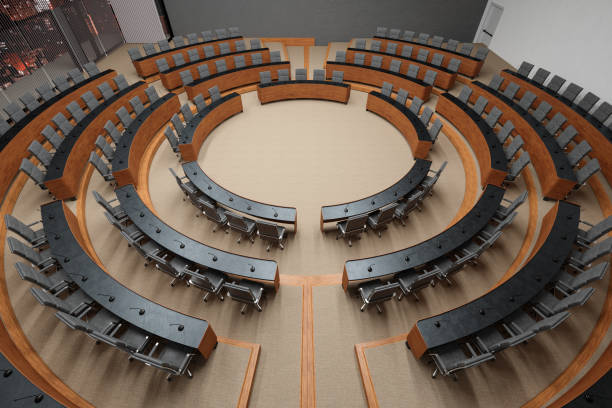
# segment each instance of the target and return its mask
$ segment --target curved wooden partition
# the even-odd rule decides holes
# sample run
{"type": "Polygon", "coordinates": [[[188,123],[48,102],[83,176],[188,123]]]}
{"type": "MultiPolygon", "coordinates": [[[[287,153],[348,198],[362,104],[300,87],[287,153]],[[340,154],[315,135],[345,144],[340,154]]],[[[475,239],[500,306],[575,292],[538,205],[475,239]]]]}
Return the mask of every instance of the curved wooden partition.
{"type": "Polygon", "coordinates": [[[351,88],[349,84],[326,81],[304,80],[293,80],[291,81],[280,81],[263,84],[259,84],[257,88],[257,94],[259,99],[262,104],[279,101],[298,99],[314,99],[344,103],[348,103],[351,88]]]}
{"type": "Polygon", "coordinates": [[[412,98],[416,96],[425,101],[429,99],[432,90],[432,86],[426,84],[422,81],[409,78],[404,75],[383,69],[370,67],[363,65],[358,65],[350,63],[343,63],[331,61],[327,61],[326,66],[326,78],[331,79],[334,71],[344,71],[344,81],[354,82],[366,84],[381,88],[384,81],[393,84],[393,91],[396,92],[401,88],[407,90],[412,98]]]}
{"type": "Polygon", "coordinates": [[[480,168],[481,184],[483,187],[488,184],[501,186],[507,174],[508,162],[506,158],[501,144],[493,131],[484,121],[481,116],[476,114],[472,109],[452,95],[445,93],[439,96],[436,107],[436,111],[449,120],[461,133],[468,141],[477,159],[480,168]]]}
{"type": "Polygon", "coordinates": [[[426,45],[415,42],[396,39],[387,39],[389,38],[375,36],[373,39],[380,41],[382,49],[386,49],[387,43],[391,42],[398,45],[396,53],[399,55],[403,46],[407,45],[412,47],[412,53],[411,58],[415,58],[419,50],[423,49],[429,51],[427,62],[431,62],[434,53],[438,53],[444,55],[445,63],[442,65],[446,67],[452,58],[460,59],[461,63],[458,72],[466,76],[473,78],[479,75],[481,69],[484,63],[484,60],[479,60],[476,58],[462,54],[458,52],[448,50],[430,45],[426,45]]]}
{"type": "Polygon", "coordinates": [[[379,92],[373,91],[368,94],[366,105],[366,110],[374,113],[380,116],[389,122],[400,131],[410,145],[412,152],[414,158],[426,159],[432,146],[432,141],[426,126],[422,122],[419,118],[406,107],[392,98],[384,95],[379,92]]]}
{"type": "Polygon", "coordinates": [[[475,80],[471,87],[473,91],[470,97],[470,102],[474,103],[480,95],[484,97],[490,102],[485,109],[488,113],[495,105],[503,112],[499,120],[502,125],[507,120],[511,120],[515,127],[513,134],[520,134],[524,142],[524,149],[530,153],[531,162],[535,169],[541,186],[543,196],[548,199],[563,200],[576,184],[576,177],[564,151],[560,148],[552,136],[546,130],[542,124],[538,122],[528,113],[498,92],[475,80]]]}
{"type": "Polygon", "coordinates": [[[145,100],[145,95],[146,82],[140,81],[123,90],[110,99],[99,106],[91,112],[80,122],[75,127],[64,139],[58,150],[56,151],[48,168],[45,179],[45,185],[56,199],[65,199],[74,198],[79,187],[84,168],[88,161],[89,153],[94,147],[95,141],[99,134],[103,134],[105,124],[109,119],[114,123],[118,122],[115,112],[122,106],[129,106],[129,100],[135,96],[145,100]]]}
{"type": "Polygon", "coordinates": [[[569,125],[574,126],[578,133],[574,140],[579,141],[586,140],[594,148],[589,154],[592,158],[597,158],[601,166],[601,170],[607,179],[608,183],[612,184],[612,131],[587,113],[581,112],[580,108],[544,87],[535,83],[531,80],[520,76],[515,72],[508,70],[504,70],[499,73],[505,80],[500,87],[503,91],[510,82],[516,82],[520,87],[517,93],[518,99],[527,91],[534,93],[537,97],[535,104],[536,108],[542,100],[553,106],[548,115],[549,120],[557,113],[561,113],[568,119],[563,128],[569,125]]]}
{"type": "Polygon", "coordinates": [[[410,331],[407,337],[407,342],[414,356],[419,359],[430,349],[442,346],[472,335],[500,321],[529,302],[533,298],[556,276],[572,249],[577,234],[580,215],[580,206],[559,200],[544,217],[539,235],[534,248],[524,267],[509,279],[484,295],[463,305],[438,315],[419,320],[410,331]]]}
{"type": "Polygon", "coordinates": [[[155,61],[158,59],[165,58],[171,68],[175,66],[174,62],[173,55],[181,53],[186,61],[189,61],[188,54],[188,50],[196,49],[201,59],[205,57],[203,49],[204,46],[212,45],[215,50],[215,54],[220,54],[219,44],[225,42],[229,43],[230,51],[236,52],[235,41],[244,40],[242,36],[231,37],[231,38],[209,41],[199,42],[195,44],[186,45],[182,47],[173,48],[167,51],[155,53],[132,61],[138,75],[145,78],[158,74],[159,72],[155,61]]]}
{"type": "Polygon", "coordinates": [[[416,78],[423,80],[428,69],[437,73],[434,85],[440,88],[447,90],[453,87],[458,73],[449,70],[443,67],[434,65],[430,63],[424,63],[415,59],[404,57],[400,55],[362,49],[352,48],[348,48],[346,52],[346,62],[354,62],[354,54],[361,53],[365,55],[364,65],[370,66],[373,56],[382,56],[382,69],[389,70],[391,62],[394,59],[401,61],[400,73],[406,75],[408,70],[409,65],[415,65],[419,67],[419,71],[416,78]]]}
{"type": "Polygon", "coordinates": [[[217,74],[217,68],[215,62],[220,60],[224,60],[228,70],[232,70],[236,68],[234,58],[234,56],[242,55],[245,59],[246,66],[252,66],[252,54],[257,53],[261,54],[263,63],[270,63],[270,52],[268,48],[260,48],[234,52],[228,54],[218,55],[209,58],[205,58],[195,62],[172,68],[159,74],[160,79],[165,88],[169,90],[173,90],[182,87],[183,83],[179,73],[186,70],[190,71],[194,79],[200,79],[198,68],[203,65],[207,66],[210,74],[217,74]]]}
{"type": "Polygon", "coordinates": [[[170,93],[165,95],[149,106],[139,115],[134,120],[123,133],[119,143],[116,148],[115,155],[111,163],[113,175],[118,186],[122,186],[128,184],[137,184],[140,167],[140,162],[148,144],[162,126],[168,122],[173,114],[178,111],[180,107],[177,95],[170,93]]]}
{"type": "Polygon", "coordinates": [[[221,92],[257,83],[260,81],[259,73],[265,71],[270,71],[271,75],[271,79],[278,79],[278,70],[285,69],[291,72],[289,61],[275,63],[267,63],[230,70],[220,73],[214,74],[204,79],[198,80],[184,87],[186,93],[189,99],[193,99],[196,95],[201,94],[206,98],[209,97],[208,89],[216,85],[221,92]]]}

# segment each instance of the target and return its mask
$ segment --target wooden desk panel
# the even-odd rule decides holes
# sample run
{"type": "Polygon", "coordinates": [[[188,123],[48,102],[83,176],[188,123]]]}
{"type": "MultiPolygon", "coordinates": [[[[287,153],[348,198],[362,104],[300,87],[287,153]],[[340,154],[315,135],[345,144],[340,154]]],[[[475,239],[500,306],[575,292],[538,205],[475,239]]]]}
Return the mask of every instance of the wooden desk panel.
{"type": "Polygon", "coordinates": [[[427,62],[431,62],[434,53],[438,53],[444,55],[444,62],[443,66],[446,67],[452,58],[460,59],[461,63],[458,72],[472,78],[478,76],[483,65],[484,61],[455,52],[432,46],[409,41],[394,40],[376,36],[372,38],[381,42],[381,49],[386,49],[387,44],[389,41],[398,45],[396,53],[400,56],[403,45],[407,45],[412,47],[412,58],[416,58],[419,50],[422,49],[429,51],[427,62]]]}
{"type": "Polygon", "coordinates": [[[407,90],[412,98],[416,96],[425,101],[428,101],[432,89],[432,85],[427,85],[418,80],[412,80],[403,75],[380,69],[348,63],[341,63],[330,61],[326,62],[326,78],[331,79],[334,70],[344,72],[344,81],[363,83],[381,88],[384,82],[388,82],[393,84],[393,91],[396,92],[401,88],[407,90]]]}
{"type": "Polygon", "coordinates": [[[446,96],[448,94],[443,94],[439,96],[436,107],[436,111],[449,120],[461,133],[467,140],[476,156],[480,170],[481,182],[482,187],[488,184],[501,186],[507,174],[507,161],[502,150],[502,145],[497,141],[494,134],[489,139],[495,139],[487,141],[487,138],[477,123],[474,122],[470,116],[446,96]],[[496,149],[497,157],[494,164],[491,149],[496,149]]]}
{"type": "Polygon", "coordinates": [[[425,64],[415,59],[411,59],[405,58],[400,55],[393,55],[382,52],[349,48],[346,52],[346,61],[353,63],[354,61],[354,55],[357,53],[361,53],[365,54],[365,59],[364,64],[369,67],[373,56],[382,56],[382,69],[389,70],[390,64],[393,59],[396,59],[402,62],[400,69],[400,73],[406,75],[410,64],[419,66],[419,71],[417,75],[418,79],[423,80],[428,69],[429,70],[437,72],[437,75],[434,84],[436,86],[443,89],[448,90],[453,87],[457,74],[449,71],[444,68],[437,67],[431,64],[425,64]]]}
{"type": "Polygon", "coordinates": [[[233,57],[241,55],[245,57],[245,62],[247,66],[252,66],[252,53],[258,53],[262,54],[263,63],[270,63],[270,52],[268,48],[262,48],[260,49],[248,50],[240,52],[236,52],[229,54],[216,56],[211,58],[204,59],[193,63],[189,63],[184,65],[159,74],[162,83],[166,89],[173,90],[182,87],[183,84],[179,73],[189,69],[194,80],[200,79],[198,69],[199,66],[203,65],[207,65],[210,74],[216,74],[217,70],[215,62],[221,60],[225,60],[228,71],[229,70],[235,69],[235,62],[233,57]]]}
{"type": "Polygon", "coordinates": [[[143,78],[158,74],[159,72],[155,61],[158,59],[165,58],[171,68],[175,66],[174,63],[173,55],[180,53],[183,54],[185,61],[189,61],[188,55],[188,51],[196,48],[201,59],[205,57],[203,47],[211,44],[214,48],[216,54],[220,54],[219,43],[228,42],[230,47],[230,51],[232,52],[236,51],[235,44],[236,41],[243,40],[242,36],[219,40],[215,40],[207,42],[200,42],[196,44],[171,49],[171,50],[154,54],[149,56],[145,56],[132,62],[139,76],[143,78]]]}
{"type": "Polygon", "coordinates": [[[328,81],[300,80],[301,81],[293,80],[295,81],[275,82],[258,86],[257,91],[258,98],[262,104],[278,101],[297,99],[315,99],[345,103],[348,103],[351,88],[349,84],[341,84],[328,81]]]}
{"type": "Polygon", "coordinates": [[[574,140],[579,141],[586,140],[594,148],[589,154],[592,158],[597,158],[601,166],[601,170],[610,184],[612,184],[612,142],[595,126],[579,113],[563,102],[536,86],[504,70],[499,73],[505,80],[501,87],[502,91],[511,82],[515,82],[521,87],[517,93],[518,98],[522,97],[525,91],[530,91],[537,96],[535,107],[542,101],[545,101],[551,105],[552,109],[548,116],[549,119],[559,112],[563,114],[567,119],[564,128],[569,125],[574,126],[578,133],[574,140]]]}
{"type": "Polygon", "coordinates": [[[95,147],[95,142],[99,134],[104,134],[104,125],[109,119],[115,124],[118,120],[115,113],[120,107],[129,105],[129,100],[137,95],[141,100],[146,100],[146,96],[145,91],[147,84],[141,81],[139,85],[112,103],[90,122],[87,126],[78,136],[78,138],[68,153],[69,155],[65,162],[61,177],[49,180],[45,180],[45,185],[55,198],[62,200],[75,197],[79,187],[81,179],[84,173],[84,169],[88,161],[90,153],[95,147]]]}
{"type": "Polygon", "coordinates": [[[389,101],[383,96],[377,92],[373,93],[369,93],[367,98],[366,109],[384,118],[400,131],[410,145],[412,152],[414,158],[426,159],[431,148],[432,144],[428,131],[424,124],[415,116],[413,120],[398,108],[393,100],[389,101]]]}

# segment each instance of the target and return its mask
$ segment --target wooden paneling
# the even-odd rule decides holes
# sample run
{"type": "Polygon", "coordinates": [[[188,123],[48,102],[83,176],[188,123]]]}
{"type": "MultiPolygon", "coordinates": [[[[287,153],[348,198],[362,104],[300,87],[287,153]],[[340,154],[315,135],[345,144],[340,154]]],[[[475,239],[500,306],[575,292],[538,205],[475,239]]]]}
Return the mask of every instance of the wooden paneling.
{"type": "Polygon", "coordinates": [[[278,101],[297,99],[315,99],[346,103],[348,102],[351,90],[350,86],[335,86],[332,84],[322,84],[314,82],[308,83],[301,82],[299,83],[286,82],[264,87],[258,86],[257,91],[258,98],[262,104],[278,101]]]}

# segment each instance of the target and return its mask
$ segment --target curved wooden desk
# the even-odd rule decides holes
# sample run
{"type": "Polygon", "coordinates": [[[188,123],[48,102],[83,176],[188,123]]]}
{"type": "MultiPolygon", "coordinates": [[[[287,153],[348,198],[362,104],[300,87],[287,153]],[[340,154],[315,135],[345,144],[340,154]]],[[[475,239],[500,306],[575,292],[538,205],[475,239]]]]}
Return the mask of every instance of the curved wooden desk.
{"type": "Polygon", "coordinates": [[[453,87],[458,74],[443,67],[434,65],[430,63],[424,63],[411,58],[407,58],[400,55],[368,50],[353,48],[348,48],[346,52],[346,58],[347,62],[354,62],[354,55],[357,53],[365,54],[365,58],[364,65],[370,66],[371,61],[373,56],[382,56],[382,68],[389,71],[390,63],[394,58],[402,62],[400,73],[406,75],[410,64],[415,65],[419,67],[419,71],[416,78],[423,80],[427,70],[435,71],[437,74],[434,85],[440,88],[447,90],[453,87]]]}
{"type": "Polygon", "coordinates": [[[440,95],[436,107],[436,111],[449,120],[461,133],[467,140],[475,154],[480,168],[481,184],[483,187],[487,184],[491,184],[501,186],[507,174],[508,162],[505,156],[502,145],[497,138],[494,132],[488,125],[481,116],[475,113],[472,109],[457,98],[448,93],[440,95]]]}
{"type": "Polygon", "coordinates": [[[88,161],[90,151],[93,150],[96,138],[103,132],[104,126],[107,121],[117,122],[116,111],[122,106],[127,106],[130,99],[135,96],[145,99],[146,82],[140,81],[117,93],[113,98],[102,103],[75,126],[71,132],[65,137],[60,146],[53,156],[45,177],[45,185],[55,198],[60,200],[74,198],[78,190],[84,168],[88,161]]]}
{"type": "Polygon", "coordinates": [[[407,341],[414,356],[419,359],[428,350],[453,342],[472,335],[502,320],[527,303],[546,287],[559,271],[572,250],[577,233],[581,207],[564,201],[558,201],[543,219],[542,226],[536,245],[529,259],[523,268],[502,284],[484,295],[461,306],[438,315],[417,321],[407,336],[407,341]]]}
{"type": "Polygon", "coordinates": [[[358,65],[350,63],[343,63],[331,61],[327,61],[326,66],[326,78],[331,80],[333,71],[344,71],[344,81],[357,82],[381,88],[384,81],[393,84],[393,91],[397,92],[401,87],[409,92],[411,98],[418,97],[425,101],[428,100],[433,86],[425,84],[423,81],[409,78],[404,75],[383,69],[370,67],[363,65],[358,65]]]}
{"type": "Polygon", "coordinates": [[[225,42],[229,43],[230,51],[236,51],[235,44],[236,41],[243,40],[242,35],[225,39],[201,42],[195,44],[187,45],[181,47],[173,48],[167,51],[159,52],[132,61],[133,64],[139,76],[146,78],[155,75],[159,73],[156,63],[156,59],[165,58],[170,67],[175,67],[174,62],[173,55],[180,53],[183,54],[185,61],[189,61],[188,54],[188,50],[196,49],[201,59],[205,57],[203,49],[204,46],[213,45],[216,54],[220,54],[219,44],[225,42]]]}
{"type": "Polygon", "coordinates": [[[322,232],[324,229],[324,223],[341,221],[353,216],[374,212],[387,205],[397,201],[406,196],[418,186],[427,175],[431,166],[431,161],[422,159],[416,158],[413,167],[396,183],[382,191],[374,195],[358,200],[346,203],[324,206],[321,209],[320,227],[322,232]]]}
{"type": "Polygon", "coordinates": [[[377,91],[373,91],[368,94],[366,106],[366,110],[374,113],[385,119],[397,128],[407,140],[411,148],[412,152],[414,158],[424,159],[427,157],[432,145],[431,138],[427,129],[420,119],[405,106],[390,97],[388,97],[377,91]]]}
{"type": "Polygon", "coordinates": [[[108,81],[113,84],[110,80],[118,74],[113,70],[107,70],[93,77],[87,79],[79,84],[59,94],[54,98],[40,107],[13,126],[7,133],[0,138],[0,192],[2,201],[6,192],[18,171],[22,158],[31,156],[27,149],[33,140],[44,141],[41,132],[45,126],[51,123],[51,119],[58,113],[62,113],[67,117],[72,117],[65,108],[71,101],[78,101],[84,104],[80,97],[84,92],[91,91],[99,96],[99,92],[96,87],[102,83],[108,81]]]}
{"type": "Polygon", "coordinates": [[[189,69],[194,80],[199,79],[198,67],[202,65],[207,65],[210,74],[217,74],[217,68],[215,62],[219,60],[225,60],[226,65],[228,70],[236,69],[235,65],[234,56],[243,55],[245,59],[246,66],[252,66],[252,53],[258,53],[262,54],[263,63],[270,63],[270,52],[268,48],[260,48],[234,52],[203,59],[196,62],[190,63],[176,67],[176,66],[167,71],[159,74],[162,83],[166,89],[173,90],[184,86],[179,73],[189,69]]]}
{"type": "Polygon", "coordinates": [[[487,185],[478,201],[474,206],[463,218],[443,232],[429,239],[414,246],[394,252],[374,257],[346,261],[343,273],[342,285],[345,291],[350,287],[366,281],[377,279],[387,280],[392,278],[398,273],[415,268],[428,263],[458,248],[473,238],[480,230],[486,226],[497,210],[505,192],[503,188],[492,185],[487,185]]]}
{"type": "Polygon", "coordinates": [[[273,286],[277,291],[279,284],[279,276],[278,267],[275,261],[248,257],[219,250],[194,240],[173,229],[157,217],[143,202],[133,185],[129,184],[119,188],[115,192],[122,208],[134,224],[147,236],[159,245],[170,252],[196,264],[222,272],[235,278],[256,281],[268,286],[273,286]]]}
{"type": "Polygon", "coordinates": [[[281,69],[285,69],[291,72],[290,65],[288,61],[276,63],[267,63],[230,70],[220,73],[213,74],[207,78],[198,80],[184,87],[189,99],[194,99],[192,98],[201,93],[205,98],[209,96],[208,89],[216,85],[221,92],[257,83],[260,81],[259,73],[265,71],[270,71],[272,80],[278,79],[278,75],[277,71],[281,69]]]}
{"type": "Polygon", "coordinates": [[[556,200],[563,200],[576,184],[576,177],[565,153],[558,145],[553,136],[548,133],[544,126],[514,102],[510,100],[502,94],[475,80],[472,84],[473,91],[470,97],[470,102],[474,103],[480,95],[484,97],[490,102],[485,109],[488,113],[493,106],[497,106],[503,113],[499,120],[502,125],[507,120],[511,120],[515,127],[514,135],[519,134],[524,141],[524,149],[528,151],[531,158],[531,162],[535,169],[538,177],[544,198],[556,200]]]}
{"type": "Polygon", "coordinates": [[[75,214],[61,201],[54,201],[41,207],[44,230],[48,237],[54,237],[48,241],[51,252],[65,272],[75,277],[74,282],[90,297],[105,309],[132,325],[164,339],[199,351],[207,359],[217,342],[217,338],[209,322],[174,311],[141,296],[124,286],[110,276],[101,266],[96,263],[85,249],[75,214]]]}
{"type": "Polygon", "coordinates": [[[211,102],[202,112],[198,112],[191,121],[187,123],[182,135],[179,138],[179,146],[182,160],[187,161],[196,161],[202,145],[210,133],[220,124],[231,117],[243,111],[241,96],[237,93],[231,93],[214,102],[211,102]]]}
{"type": "Polygon", "coordinates": [[[141,114],[137,116],[124,132],[116,148],[115,154],[111,163],[113,175],[118,186],[122,186],[128,184],[137,184],[140,167],[140,161],[150,141],[164,124],[168,122],[173,114],[180,109],[178,96],[172,93],[168,93],[152,104],[147,107],[141,114]]]}
{"type": "Polygon", "coordinates": [[[479,74],[485,60],[479,60],[476,58],[462,54],[458,52],[448,50],[430,45],[426,45],[411,41],[407,41],[396,39],[387,39],[389,38],[374,36],[375,40],[381,41],[381,48],[385,49],[388,42],[394,43],[398,45],[397,50],[397,55],[401,54],[401,49],[403,45],[408,45],[413,48],[411,57],[415,58],[421,48],[430,52],[426,61],[430,63],[434,53],[438,53],[444,55],[446,63],[442,64],[446,67],[452,58],[460,59],[461,63],[458,72],[466,76],[473,78],[479,74]]]}
{"type": "Polygon", "coordinates": [[[537,96],[536,102],[545,101],[551,105],[552,109],[548,116],[550,120],[558,112],[563,114],[568,120],[564,126],[571,125],[579,132],[575,139],[578,142],[585,140],[594,148],[589,154],[600,162],[601,170],[610,184],[612,184],[612,130],[605,126],[592,116],[562,96],[555,93],[547,88],[536,83],[532,80],[524,77],[512,71],[506,69],[499,73],[505,80],[500,87],[503,91],[509,82],[515,82],[521,87],[517,93],[518,98],[522,97],[526,91],[530,91],[537,96]]]}
{"type": "Polygon", "coordinates": [[[259,84],[257,88],[257,94],[259,99],[262,104],[272,102],[296,99],[315,99],[345,103],[349,100],[351,88],[349,84],[326,81],[304,80],[293,80],[291,81],[280,81],[263,84],[259,84]]]}
{"type": "Polygon", "coordinates": [[[264,203],[248,199],[240,196],[224,188],[216,183],[204,172],[196,161],[191,161],[182,165],[185,174],[190,181],[204,194],[209,197],[217,203],[236,211],[252,216],[277,223],[293,224],[297,230],[297,208],[278,206],[264,203]]]}

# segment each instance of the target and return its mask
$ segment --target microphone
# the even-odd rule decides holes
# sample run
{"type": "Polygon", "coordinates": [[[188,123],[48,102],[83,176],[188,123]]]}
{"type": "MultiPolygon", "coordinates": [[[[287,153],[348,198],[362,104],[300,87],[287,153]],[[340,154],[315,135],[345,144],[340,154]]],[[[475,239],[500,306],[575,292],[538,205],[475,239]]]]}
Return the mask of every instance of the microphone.
{"type": "Polygon", "coordinates": [[[109,302],[113,302],[115,299],[115,297],[111,295],[99,293],[96,295],[107,297],[109,302]]]}
{"type": "Polygon", "coordinates": [[[131,307],[130,306],[129,310],[138,310],[138,314],[140,315],[144,315],[145,314],[145,310],[141,308],[131,307]]]}
{"type": "Polygon", "coordinates": [[[70,275],[80,276],[81,277],[81,281],[84,282],[88,280],[88,277],[82,274],[71,272],[64,272],[70,275]]]}
{"type": "Polygon", "coordinates": [[[217,256],[213,253],[208,252],[209,255],[212,255],[212,261],[215,262],[218,260],[217,256]]]}
{"type": "Polygon", "coordinates": [[[256,268],[255,267],[253,264],[249,263],[247,264],[250,265],[250,271],[253,272],[254,272],[256,268]]]}
{"type": "Polygon", "coordinates": [[[274,212],[274,217],[278,217],[278,215],[277,211],[273,206],[272,209],[274,212]]]}
{"type": "Polygon", "coordinates": [[[230,203],[231,201],[232,203],[234,199],[233,198],[231,195],[228,195],[230,203]]]}
{"type": "Polygon", "coordinates": [[[10,376],[11,374],[12,376],[13,370],[11,369],[0,369],[3,373],[3,377],[5,377],[5,378],[10,376]]]}
{"type": "Polygon", "coordinates": [[[369,271],[367,272],[372,272],[373,268],[372,267],[376,264],[374,263],[373,263],[369,265],[367,269],[369,271]]]}
{"type": "Polygon", "coordinates": [[[158,233],[162,232],[160,231],[162,230],[158,227],[160,226],[155,226],[154,224],[150,223],[147,224],[151,226],[154,228],[155,228],[155,232],[158,233]]]}
{"type": "Polygon", "coordinates": [[[178,326],[177,329],[179,331],[183,331],[184,329],[184,325],[176,323],[172,323],[168,325],[171,326],[178,326]]]}
{"type": "Polygon", "coordinates": [[[183,242],[176,239],[174,239],[174,241],[179,243],[179,247],[182,249],[185,248],[185,244],[183,242]]]}
{"type": "Polygon", "coordinates": [[[39,403],[43,400],[44,396],[43,394],[34,394],[30,395],[18,398],[13,400],[13,402],[14,402],[30,398],[34,397],[34,401],[35,403],[39,403]]]}

